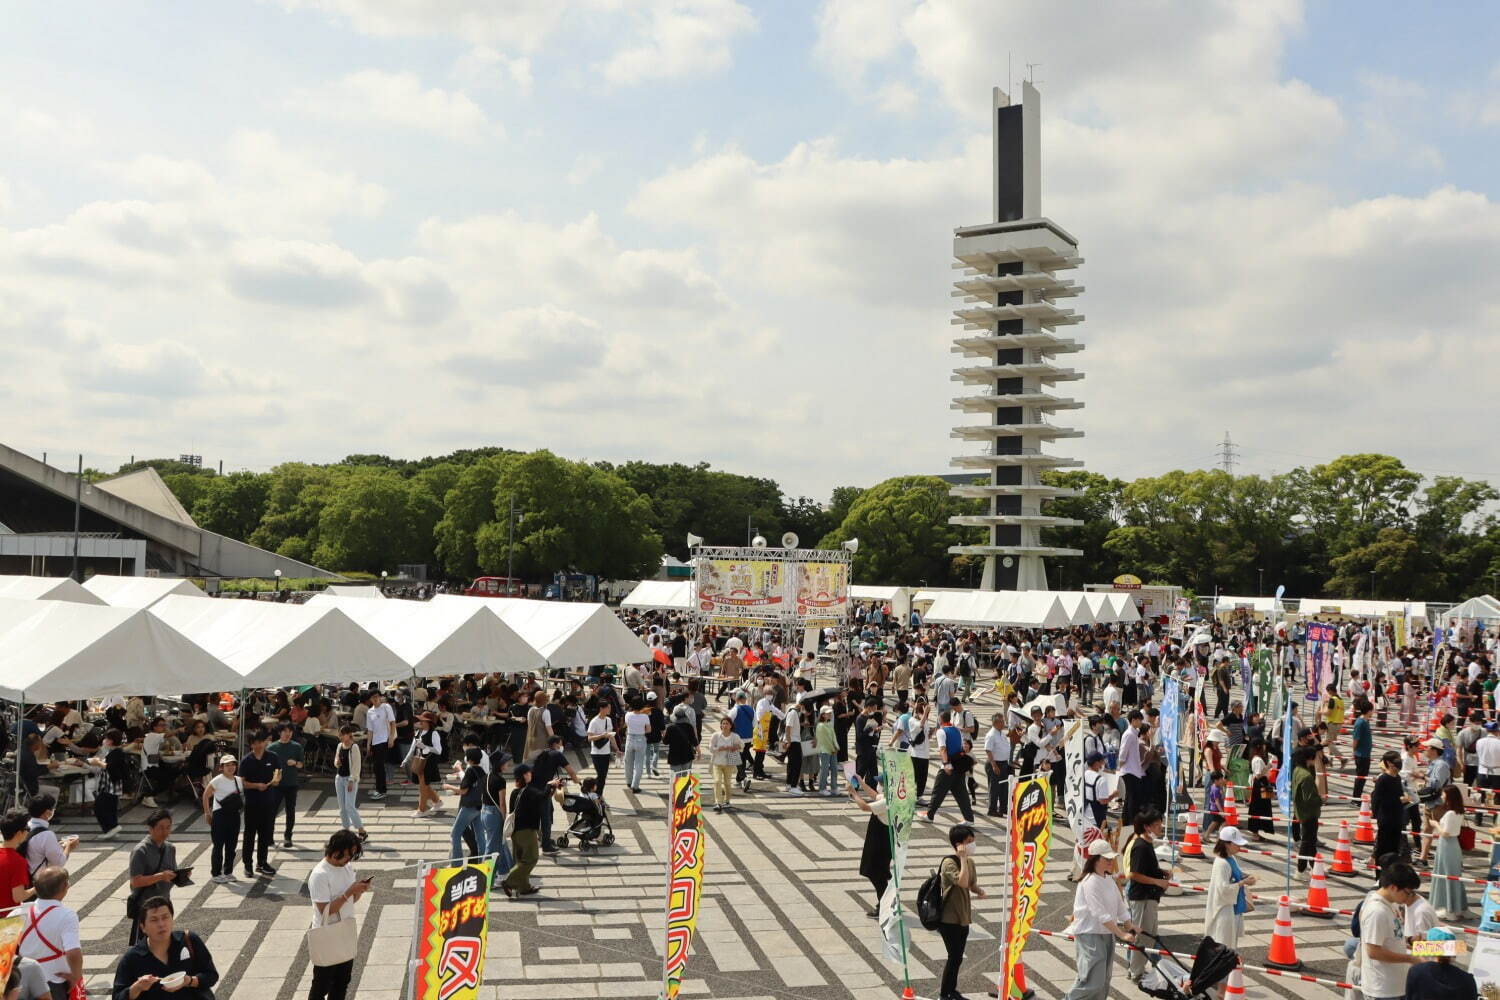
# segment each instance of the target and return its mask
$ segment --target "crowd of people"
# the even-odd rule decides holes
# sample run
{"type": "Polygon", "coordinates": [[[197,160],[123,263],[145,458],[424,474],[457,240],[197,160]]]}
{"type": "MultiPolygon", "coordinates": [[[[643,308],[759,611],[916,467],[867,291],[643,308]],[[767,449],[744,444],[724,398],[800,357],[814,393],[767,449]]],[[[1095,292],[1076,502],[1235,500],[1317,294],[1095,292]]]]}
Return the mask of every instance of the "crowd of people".
{"type": "MultiPolygon", "coordinates": [[[[700,768],[709,779],[704,806],[728,812],[746,795],[845,796],[869,819],[859,872],[874,888],[873,918],[892,875],[879,752],[891,748],[910,755],[921,818],[933,823],[952,799],[954,860],[943,864],[941,1000],[956,1000],[973,898],[984,896],[975,860],[975,813],[1006,817],[1014,777],[1045,772],[1064,788],[1066,727],[1084,724],[1083,835],[1075,868],[1078,977],[1069,1000],[1105,997],[1115,957],[1110,939],[1155,933],[1167,875],[1159,861],[1170,799],[1191,805],[1214,856],[1205,902],[1204,932],[1232,948],[1239,940],[1254,881],[1237,858],[1252,842],[1278,838],[1274,788],[1281,768],[1290,768],[1298,869],[1320,850],[1320,814],[1340,767],[1352,763],[1353,799],[1369,785],[1381,885],[1370,908],[1399,907],[1407,940],[1469,913],[1462,882],[1434,878],[1430,901],[1411,898],[1414,860],[1459,875],[1466,809],[1500,796],[1500,752],[1491,646],[1436,646],[1425,631],[1385,657],[1348,655],[1347,648],[1380,649],[1378,628],[1345,625],[1327,684],[1310,713],[1299,711],[1292,747],[1240,681],[1242,660],[1268,648],[1288,689],[1306,662],[1300,627],[1205,625],[1185,643],[1156,622],[1045,631],[950,629],[864,607],[848,629],[826,629],[813,652],[769,629],[703,629],[664,616],[624,616],[652,651],[648,662],[542,675],[468,675],[386,686],[258,692],[243,702],[221,695],[189,697],[178,710],[132,698],[99,706],[49,705],[25,720],[18,756],[27,805],[0,822],[0,911],[13,908],[36,928],[22,943],[56,993],[81,980],[76,916],[65,907],[68,859],[79,838],[59,838],[51,829],[60,789],[49,778],[60,758],[88,762],[100,838],[116,836],[121,798],[134,794],[149,810],[146,834],[129,858],[131,947],[116,968],[117,996],[207,995],[217,975],[202,939],[174,926],[170,890],[186,881],[171,840],[172,817],[160,804],[181,796],[201,811],[212,840],[210,879],[219,882],[272,877],[269,848],[294,843],[299,789],[316,773],[333,783],[340,825],[309,883],[316,927],[337,922],[346,905],[370,889],[351,869],[370,836],[358,807],[361,793],[379,802],[396,781],[415,789],[417,816],[448,818],[452,857],[497,856],[494,891],[516,899],[542,892],[532,875],[543,857],[559,852],[559,827],[607,836],[606,790],[647,796],[643,783],[700,768]],[[1207,734],[1191,768],[1170,775],[1160,733],[1165,679],[1177,678],[1185,719],[1201,710],[1207,734]],[[1444,713],[1434,734],[1375,757],[1374,730],[1392,720],[1411,726],[1432,704],[1444,713]],[[1234,761],[1248,762],[1243,826],[1226,822],[1234,761]],[[980,713],[972,707],[979,691],[996,693],[998,706],[980,713]],[[558,810],[586,821],[576,828],[555,817],[558,810]],[[225,752],[243,736],[246,753],[225,752]]],[[[1372,982],[1400,949],[1373,925],[1355,962],[1372,982]]],[[[351,964],[317,968],[313,998],[344,996],[351,964]]],[[[1146,971],[1138,949],[1125,962],[1133,981],[1146,971]]]]}

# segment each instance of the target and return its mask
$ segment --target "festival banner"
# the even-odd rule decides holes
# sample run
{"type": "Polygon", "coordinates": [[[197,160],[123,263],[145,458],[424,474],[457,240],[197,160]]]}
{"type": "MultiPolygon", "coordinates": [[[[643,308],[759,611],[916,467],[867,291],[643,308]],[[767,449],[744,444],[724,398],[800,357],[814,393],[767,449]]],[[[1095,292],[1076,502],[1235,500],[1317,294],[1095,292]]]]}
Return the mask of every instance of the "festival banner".
{"type": "Polygon", "coordinates": [[[1190,601],[1185,597],[1180,597],[1176,599],[1170,627],[1173,638],[1181,639],[1185,637],[1190,608],[1190,601]]]}
{"type": "Polygon", "coordinates": [[[906,967],[906,949],[905,926],[900,899],[901,881],[916,809],[916,786],[912,758],[908,752],[891,748],[881,750],[882,783],[887,812],[887,822],[892,848],[892,878],[880,900],[878,912],[886,957],[901,961],[906,967]]]}
{"type": "Polygon", "coordinates": [[[422,876],[418,921],[418,936],[413,974],[413,996],[418,1000],[477,1000],[481,987],[488,935],[487,906],[494,872],[494,858],[450,867],[433,867],[426,869],[422,876]]]}
{"type": "Polygon", "coordinates": [[[699,610],[712,617],[739,620],[763,620],[782,618],[785,611],[785,581],[782,574],[789,564],[763,559],[713,558],[698,558],[697,598],[699,610]]]}
{"type": "Polygon", "coordinates": [[[802,562],[790,564],[791,591],[796,614],[802,618],[843,622],[849,614],[849,564],[841,562],[802,562]]]}
{"type": "Polygon", "coordinates": [[[683,974],[696,925],[702,890],[704,872],[705,836],[702,820],[699,780],[695,774],[685,773],[674,776],[670,819],[669,880],[662,999],[677,1000],[683,981],[683,974]]]}
{"type": "Polygon", "coordinates": [[[1049,849],[1053,799],[1049,780],[1045,775],[1016,780],[1012,792],[1010,810],[1011,827],[1010,860],[1011,893],[999,994],[1003,998],[1020,997],[1020,989],[1015,980],[1015,969],[1021,961],[1027,940],[1037,915],[1049,849]]]}
{"type": "Polygon", "coordinates": [[[20,938],[23,933],[23,918],[18,915],[0,919],[0,987],[8,980],[18,948],[20,938]]]}
{"type": "Polygon", "coordinates": [[[1084,827],[1094,825],[1092,814],[1085,809],[1084,796],[1084,737],[1087,728],[1083,718],[1076,718],[1071,721],[1064,738],[1064,803],[1069,826],[1074,838],[1075,848],[1074,871],[1079,871],[1086,846],[1084,840],[1084,827]]]}
{"type": "Polygon", "coordinates": [[[1164,680],[1162,701],[1160,712],[1160,738],[1167,761],[1168,791],[1170,796],[1176,786],[1180,760],[1180,745],[1181,686],[1177,676],[1169,675],[1164,680]]]}
{"type": "Polygon", "coordinates": [[[1291,784],[1291,774],[1292,770],[1291,751],[1294,746],[1293,737],[1293,708],[1296,701],[1289,697],[1284,699],[1285,705],[1282,734],[1282,758],[1279,762],[1276,786],[1278,801],[1283,816],[1292,817],[1291,784]]]}
{"type": "Polygon", "coordinates": [[[1252,669],[1252,651],[1249,647],[1241,650],[1239,659],[1240,667],[1240,680],[1243,693],[1243,705],[1244,713],[1248,714],[1253,704],[1252,669]]]}
{"type": "Polygon", "coordinates": [[[1308,623],[1306,634],[1307,652],[1307,689],[1305,700],[1312,702],[1318,701],[1329,680],[1332,665],[1331,655],[1336,636],[1336,629],[1332,624],[1317,622],[1308,623]]]}
{"type": "Polygon", "coordinates": [[[1247,711],[1254,711],[1266,714],[1271,705],[1275,671],[1274,655],[1268,648],[1261,648],[1254,653],[1255,690],[1252,707],[1247,705],[1247,711]]]}

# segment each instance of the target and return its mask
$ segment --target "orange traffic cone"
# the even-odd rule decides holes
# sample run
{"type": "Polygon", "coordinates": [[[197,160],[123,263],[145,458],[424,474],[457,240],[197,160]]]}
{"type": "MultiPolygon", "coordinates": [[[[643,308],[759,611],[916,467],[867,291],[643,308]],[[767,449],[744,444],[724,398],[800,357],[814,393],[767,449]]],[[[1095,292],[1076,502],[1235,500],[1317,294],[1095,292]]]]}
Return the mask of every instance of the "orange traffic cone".
{"type": "Polygon", "coordinates": [[[1373,819],[1370,806],[1370,797],[1367,793],[1363,795],[1354,836],[1355,842],[1363,844],[1373,844],[1375,840],[1375,833],[1373,825],[1373,819]]]}
{"type": "Polygon", "coordinates": [[[1230,973],[1223,996],[1225,1000],[1236,997],[1244,998],[1245,994],[1243,979],[1241,968],[1237,965],[1230,973]]]}
{"type": "Polygon", "coordinates": [[[1356,873],[1352,856],[1349,834],[1349,822],[1345,820],[1340,820],[1340,830],[1335,851],[1333,864],[1331,871],[1336,874],[1351,875],[1356,873]]]}
{"type": "Polygon", "coordinates": [[[1226,795],[1224,805],[1224,814],[1225,816],[1224,825],[1238,827],[1239,823],[1239,818],[1235,799],[1233,786],[1231,784],[1226,790],[1226,795]]]}
{"type": "Polygon", "coordinates": [[[1186,823],[1186,830],[1180,854],[1186,857],[1204,857],[1199,828],[1196,821],[1190,813],[1186,823]]]}
{"type": "Polygon", "coordinates": [[[1280,899],[1266,964],[1275,968],[1286,970],[1298,970],[1302,965],[1296,955],[1290,911],[1290,898],[1284,894],[1280,899]]]}
{"type": "Polygon", "coordinates": [[[1321,918],[1330,918],[1334,915],[1330,904],[1326,880],[1326,869],[1320,852],[1315,857],[1309,884],[1304,912],[1308,915],[1321,918]]]}

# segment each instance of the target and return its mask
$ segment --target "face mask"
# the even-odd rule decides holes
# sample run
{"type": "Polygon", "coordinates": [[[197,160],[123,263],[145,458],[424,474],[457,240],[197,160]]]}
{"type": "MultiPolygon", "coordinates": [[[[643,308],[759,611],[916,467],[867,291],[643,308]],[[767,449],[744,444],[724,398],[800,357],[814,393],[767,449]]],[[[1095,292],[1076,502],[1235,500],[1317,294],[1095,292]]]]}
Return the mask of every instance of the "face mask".
{"type": "Polygon", "coordinates": [[[977,842],[971,841],[960,846],[960,852],[965,856],[971,857],[975,855],[977,850],[977,842]]]}

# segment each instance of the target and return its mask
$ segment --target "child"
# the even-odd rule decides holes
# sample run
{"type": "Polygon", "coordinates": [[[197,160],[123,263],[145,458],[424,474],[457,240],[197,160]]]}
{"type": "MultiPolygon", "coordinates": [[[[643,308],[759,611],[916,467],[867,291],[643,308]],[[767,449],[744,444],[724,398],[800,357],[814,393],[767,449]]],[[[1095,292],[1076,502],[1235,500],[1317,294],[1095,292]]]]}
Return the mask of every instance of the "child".
{"type": "Polygon", "coordinates": [[[1209,837],[1225,824],[1223,813],[1227,780],[1225,773],[1215,769],[1210,776],[1210,784],[1207,790],[1204,812],[1203,837],[1209,837]]]}

